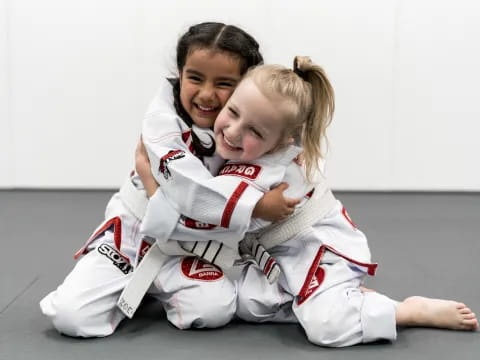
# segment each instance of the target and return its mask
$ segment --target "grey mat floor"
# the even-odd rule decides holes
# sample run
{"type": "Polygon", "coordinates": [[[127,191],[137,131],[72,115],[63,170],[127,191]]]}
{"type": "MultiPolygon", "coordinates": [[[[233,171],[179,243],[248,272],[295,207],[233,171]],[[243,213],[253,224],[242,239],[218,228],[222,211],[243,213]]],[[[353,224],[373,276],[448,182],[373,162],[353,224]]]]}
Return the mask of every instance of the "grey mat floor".
{"type": "MultiPolygon", "coordinates": [[[[80,340],[59,335],[41,314],[38,305],[40,299],[59,284],[74,265],[72,255],[83,243],[102,218],[105,205],[112,192],[103,191],[0,191],[0,242],[1,246],[0,277],[0,360],[61,359],[238,359],[402,359],[480,359],[480,332],[462,332],[419,328],[399,329],[398,340],[394,343],[386,342],[356,346],[344,349],[328,349],[309,344],[299,326],[289,324],[269,324],[257,325],[235,322],[221,329],[214,330],[180,331],[168,324],[157,304],[147,301],[133,320],[125,321],[114,335],[108,338],[80,340]]],[[[412,295],[457,299],[463,301],[480,314],[479,254],[480,194],[337,193],[337,197],[343,201],[356,224],[367,233],[375,261],[381,263],[376,277],[370,279],[366,285],[397,299],[412,295]]]]}

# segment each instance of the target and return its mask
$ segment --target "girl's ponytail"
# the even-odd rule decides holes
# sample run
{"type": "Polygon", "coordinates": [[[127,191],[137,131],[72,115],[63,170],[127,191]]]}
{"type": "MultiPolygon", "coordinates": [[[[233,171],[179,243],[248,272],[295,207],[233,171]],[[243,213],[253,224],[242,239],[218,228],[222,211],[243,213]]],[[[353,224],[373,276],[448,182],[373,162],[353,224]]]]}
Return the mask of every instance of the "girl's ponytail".
{"type": "Polygon", "coordinates": [[[301,143],[304,149],[304,154],[306,169],[307,179],[311,179],[312,172],[318,167],[318,162],[322,155],[322,140],[326,138],[326,129],[332,120],[335,106],[334,94],[334,90],[323,69],[311,61],[309,57],[296,56],[294,60],[294,64],[293,71],[306,82],[310,84],[311,90],[311,96],[310,109],[303,115],[299,115],[305,117],[301,133],[301,143]]]}

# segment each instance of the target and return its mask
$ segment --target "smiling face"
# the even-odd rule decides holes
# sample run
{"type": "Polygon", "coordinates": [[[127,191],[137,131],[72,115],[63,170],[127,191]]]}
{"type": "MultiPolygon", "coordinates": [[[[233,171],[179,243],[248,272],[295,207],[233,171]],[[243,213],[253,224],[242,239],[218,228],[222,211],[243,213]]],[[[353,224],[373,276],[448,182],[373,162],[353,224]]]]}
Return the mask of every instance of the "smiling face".
{"type": "Polygon", "coordinates": [[[273,101],[265,96],[251,79],[247,78],[240,83],[217,118],[214,128],[217,153],[225,159],[231,160],[252,161],[288,142],[285,138],[286,118],[285,114],[288,110],[289,104],[284,101],[273,101]]]}
{"type": "Polygon", "coordinates": [[[197,126],[204,128],[212,127],[216,118],[233,92],[235,87],[240,80],[241,76],[241,68],[239,59],[226,53],[208,49],[200,48],[192,51],[187,57],[185,64],[180,75],[180,100],[182,105],[197,126]]]}

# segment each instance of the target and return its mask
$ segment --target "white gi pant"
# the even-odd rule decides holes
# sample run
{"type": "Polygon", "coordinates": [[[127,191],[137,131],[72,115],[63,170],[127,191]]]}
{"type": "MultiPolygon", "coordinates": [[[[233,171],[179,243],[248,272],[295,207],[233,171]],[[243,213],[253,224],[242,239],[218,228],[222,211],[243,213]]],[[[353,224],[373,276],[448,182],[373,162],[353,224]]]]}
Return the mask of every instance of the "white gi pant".
{"type": "Polygon", "coordinates": [[[327,244],[340,242],[358,244],[364,242],[367,250],[366,238],[342,213],[343,208],[339,201],[337,207],[314,225],[287,241],[268,250],[278,263],[282,271],[278,283],[270,284],[257,264],[252,261],[248,262],[243,269],[238,288],[237,316],[246,321],[259,322],[298,322],[304,329],[308,338],[312,343],[323,346],[340,347],[369,342],[381,339],[392,340],[396,339],[396,324],[395,315],[397,302],[375,292],[361,292],[359,288],[367,274],[364,264],[343,255],[327,244]]]}
{"type": "MultiPolygon", "coordinates": [[[[42,312],[50,318],[55,328],[61,333],[72,336],[87,337],[101,337],[111,335],[125,316],[116,306],[119,296],[129,280],[138,258],[142,236],[139,231],[140,223],[124,206],[117,193],[110,200],[106,210],[106,220],[96,232],[99,236],[88,245],[89,252],[80,259],[72,271],[58,288],[41,300],[40,305],[42,312]]],[[[148,292],[162,303],[168,320],[179,329],[223,326],[229,322],[235,314],[237,293],[235,284],[227,278],[219,268],[192,257],[166,256],[165,262],[148,292]]]]}

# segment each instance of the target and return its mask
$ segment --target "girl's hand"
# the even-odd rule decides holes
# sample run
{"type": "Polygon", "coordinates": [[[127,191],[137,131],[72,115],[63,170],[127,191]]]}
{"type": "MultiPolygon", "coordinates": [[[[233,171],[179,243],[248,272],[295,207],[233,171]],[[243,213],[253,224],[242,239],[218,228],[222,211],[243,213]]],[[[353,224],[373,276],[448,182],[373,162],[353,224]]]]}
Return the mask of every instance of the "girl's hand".
{"type": "Polygon", "coordinates": [[[274,189],[264,194],[264,195],[257,203],[253,211],[252,217],[274,222],[279,221],[284,219],[293,213],[296,205],[300,202],[300,199],[285,198],[283,195],[283,191],[287,189],[289,185],[286,183],[281,183],[274,189]]]}
{"type": "Polygon", "coordinates": [[[151,170],[150,161],[141,137],[136,147],[135,156],[135,165],[136,171],[140,177],[143,184],[145,188],[147,195],[149,198],[155,193],[159,186],[152,174],[151,170]]]}

